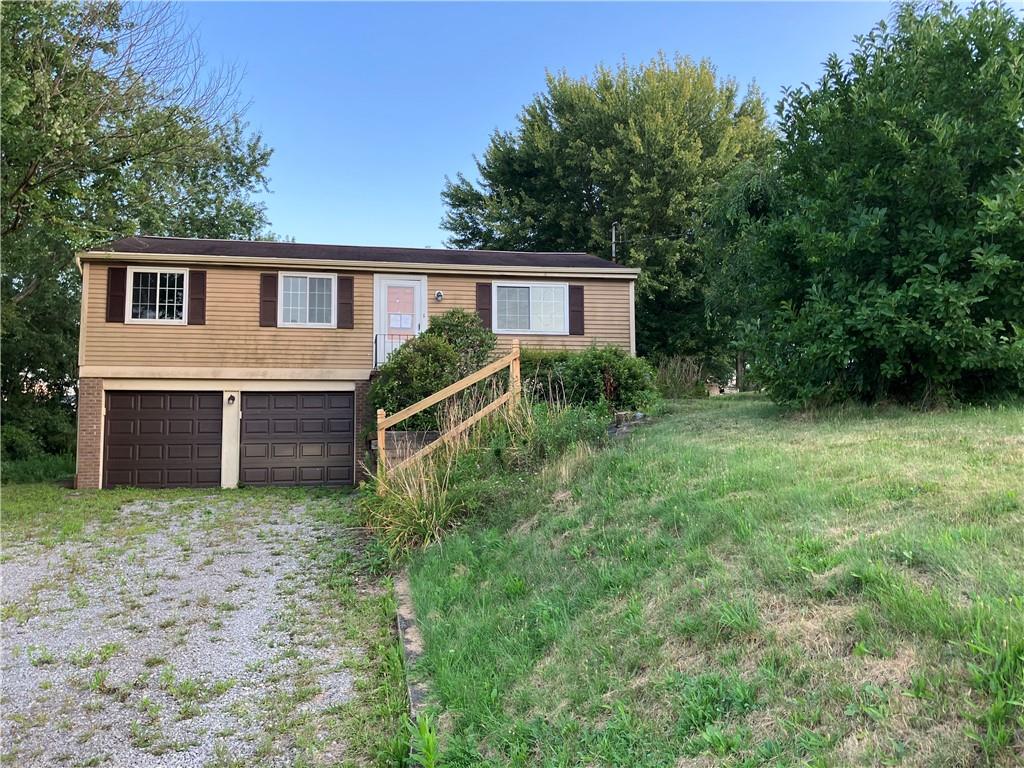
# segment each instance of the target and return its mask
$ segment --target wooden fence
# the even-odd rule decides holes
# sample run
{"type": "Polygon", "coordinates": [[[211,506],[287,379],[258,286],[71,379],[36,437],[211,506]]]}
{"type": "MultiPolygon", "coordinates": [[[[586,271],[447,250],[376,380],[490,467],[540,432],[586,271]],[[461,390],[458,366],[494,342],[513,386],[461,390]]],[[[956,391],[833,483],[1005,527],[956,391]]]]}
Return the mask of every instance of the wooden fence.
{"type": "Polygon", "coordinates": [[[379,471],[384,472],[397,470],[423,458],[468,430],[472,426],[507,403],[516,401],[521,396],[520,349],[519,339],[513,339],[510,353],[437,392],[389,416],[382,408],[377,410],[377,458],[379,471]],[[386,439],[387,429],[495,374],[509,368],[509,389],[480,410],[445,432],[436,440],[426,445],[391,468],[387,466],[387,447],[386,439]]]}

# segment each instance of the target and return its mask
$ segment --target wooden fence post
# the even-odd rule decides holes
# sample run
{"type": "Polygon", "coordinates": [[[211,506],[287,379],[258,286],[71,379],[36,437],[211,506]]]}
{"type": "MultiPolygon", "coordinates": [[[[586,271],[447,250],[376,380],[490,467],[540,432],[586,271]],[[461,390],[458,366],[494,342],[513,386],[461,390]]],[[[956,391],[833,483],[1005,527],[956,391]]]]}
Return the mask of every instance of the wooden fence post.
{"type": "Polygon", "coordinates": [[[378,464],[378,468],[381,474],[386,473],[386,430],[382,425],[386,418],[386,413],[384,409],[377,409],[377,449],[378,453],[377,458],[378,464]]]}
{"type": "Polygon", "coordinates": [[[521,393],[520,346],[520,342],[518,338],[512,339],[512,349],[513,357],[510,364],[510,390],[513,394],[513,398],[518,401],[521,393]]]}

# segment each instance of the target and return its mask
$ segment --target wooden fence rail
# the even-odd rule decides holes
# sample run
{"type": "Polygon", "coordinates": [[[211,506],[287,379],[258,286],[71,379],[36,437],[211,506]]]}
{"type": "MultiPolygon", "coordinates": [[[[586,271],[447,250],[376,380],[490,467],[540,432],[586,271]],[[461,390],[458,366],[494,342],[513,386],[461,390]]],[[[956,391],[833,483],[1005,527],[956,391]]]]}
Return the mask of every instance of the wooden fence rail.
{"type": "Polygon", "coordinates": [[[520,344],[518,339],[513,339],[511,352],[443,389],[389,416],[384,409],[377,409],[377,458],[379,470],[384,473],[388,472],[386,452],[386,433],[387,429],[430,407],[507,368],[510,372],[509,389],[483,408],[444,433],[440,437],[404,459],[393,467],[391,471],[397,470],[425,457],[441,446],[451,441],[488,415],[507,403],[517,401],[521,394],[520,344]]]}

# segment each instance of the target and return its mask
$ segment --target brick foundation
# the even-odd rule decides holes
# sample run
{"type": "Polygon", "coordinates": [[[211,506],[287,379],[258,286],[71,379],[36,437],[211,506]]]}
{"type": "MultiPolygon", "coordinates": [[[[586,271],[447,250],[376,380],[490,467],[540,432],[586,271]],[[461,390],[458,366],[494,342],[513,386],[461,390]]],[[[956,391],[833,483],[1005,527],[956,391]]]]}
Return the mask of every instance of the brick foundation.
{"type": "Polygon", "coordinates": [[[81,378],[79,382],[77,402],[78,419],[77,438],[77,457],[76,488],[101,488],[101,477],[103,410],[103,380],[99,378],[81,378]]]}
{"type": "Polygon", "coordinates": [[[354,477],[356,485],[367,477],[367,473],[365,465],[372,457],[367,455],[367,439],[368,431],[372,426],[373,414],[370,413],[367,403],[367,397],[370,381],[357,381],[354,385],[354,442],[355,472],[354,477]]]}

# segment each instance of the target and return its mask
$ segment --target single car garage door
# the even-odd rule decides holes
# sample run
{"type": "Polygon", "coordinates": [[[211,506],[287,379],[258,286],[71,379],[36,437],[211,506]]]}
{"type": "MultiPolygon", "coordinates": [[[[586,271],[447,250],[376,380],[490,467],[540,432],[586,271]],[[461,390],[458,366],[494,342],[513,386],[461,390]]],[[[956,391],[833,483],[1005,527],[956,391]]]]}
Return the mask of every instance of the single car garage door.
{"type": "Polygon", "coordinates": [[[353,483],[354,394],[350,392],[254,392],[242,394],[242,410],[240,468],[240,482],[249,485],[341,485],[353,483]]]}
{"type": "Polygon", "coordinates": [[[221,482],[221,452],[223,405],[221,392],[133,391],[108,391],[106,397],[104,452],[104,487],[126,485],[144,487],[219,487],[221,482]]]}

